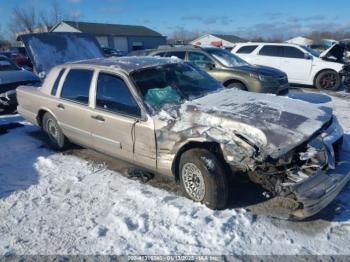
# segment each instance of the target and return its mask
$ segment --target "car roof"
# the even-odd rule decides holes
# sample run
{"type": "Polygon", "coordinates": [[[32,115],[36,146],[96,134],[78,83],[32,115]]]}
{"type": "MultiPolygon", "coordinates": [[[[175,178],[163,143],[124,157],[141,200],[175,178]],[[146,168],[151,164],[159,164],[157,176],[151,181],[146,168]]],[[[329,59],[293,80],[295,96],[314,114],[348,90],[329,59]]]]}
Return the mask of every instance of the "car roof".
{"type": "Polygon", "coordinates": [[[286,43],[281,43],[265,42],[248,42],[246,43],[240,43],[236,44],[236,46],[240,46],[261,45],[269,45],[286,46],[302,46],[298,44],[286,43]]]}
{"type": "Polygon", "coordinates": [[[172,58],[164,58],[144,56],[140,56],[138,57],[119,57],[101,58],[85,60],[78,61],[61,65],[61,66],[74,65],[93,66],[105,68],[111,68],[123,70],[127,73],[137,70],[145,68],[175,63],[181,62],[181,60],[172,58]]]}

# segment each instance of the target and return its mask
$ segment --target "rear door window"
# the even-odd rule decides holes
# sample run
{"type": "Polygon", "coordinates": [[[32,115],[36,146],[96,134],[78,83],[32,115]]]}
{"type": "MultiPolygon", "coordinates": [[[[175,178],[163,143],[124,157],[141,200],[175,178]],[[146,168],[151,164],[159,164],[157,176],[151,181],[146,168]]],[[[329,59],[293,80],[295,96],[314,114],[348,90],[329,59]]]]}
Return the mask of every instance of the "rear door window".
{"type": "Polygon", "coordinates": [[[106,73],[100,73],[98,77],[97,87],[96,94],[96,108],[108,111],[124,114],[126,115],[139,117],[141,116],[141,112],[140,108],[134,99],[127,85],[122,78],[118,77],[118,76],[106,73]]]}
{"type": "Polygon", "coordinates": [[[236,53],[247,54],[249,54],[253,52],[258,46],[259,45],[250,45],[248,46],[244,46],[238,49],[236,53]]]}
{"type": "Polygon", "coordinates": [[[264,45],[260,51],[259,50],[259,55],[267,56],[278,57],[283,57],[283,55],[284,51],[283,46],[268,45],[264,45]]]}
{"type": "Polygon", "coordinates": [[[61,69],[55,81],[51,91],[51,95],[55,96],[57,92],[58,86],[61,78],[65,70],[66,69],[61,69]]]}
{"type": "Polygon", "coordinates": [[[62,88],[61,95],[62,98],[87,105],[89,101],[89,95],[90,85],[93,73],[93,71],[92,70],[80,69],[71,69],[68,73],[65,79],[65,81],[62,88]]]}
{"type": "Polygon", "coordinates": [[[290,46],[285,46],[284,49],[284,57],[288,58],[292,58],[303,59],[304,57],[304,52],[303,52],[300,50],[294,47],[290,46]]]}

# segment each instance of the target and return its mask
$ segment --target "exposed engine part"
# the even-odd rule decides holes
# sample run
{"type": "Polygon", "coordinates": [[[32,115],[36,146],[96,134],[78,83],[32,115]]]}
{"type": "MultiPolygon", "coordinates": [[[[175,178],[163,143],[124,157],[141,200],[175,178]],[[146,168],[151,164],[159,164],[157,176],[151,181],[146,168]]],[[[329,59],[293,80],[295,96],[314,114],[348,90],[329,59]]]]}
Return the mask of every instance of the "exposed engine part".
{"type": "Polygon", "coordinates": [[[275,196],[288,196],[292,194],[296,185],[298,185],[312,176],[322,171],[332,167],[339,155],[342,143],[342,139],[339,139],[329,146],[323,139],[322,135],[315,138],[305,145],[300,146],[299,148],[290,152],[275,162],[272,161],[263,163],[256,168],[256,170],[249,172],[249,178],[255,183],[262,185],[262,187],[269,191],[275,196]]]}

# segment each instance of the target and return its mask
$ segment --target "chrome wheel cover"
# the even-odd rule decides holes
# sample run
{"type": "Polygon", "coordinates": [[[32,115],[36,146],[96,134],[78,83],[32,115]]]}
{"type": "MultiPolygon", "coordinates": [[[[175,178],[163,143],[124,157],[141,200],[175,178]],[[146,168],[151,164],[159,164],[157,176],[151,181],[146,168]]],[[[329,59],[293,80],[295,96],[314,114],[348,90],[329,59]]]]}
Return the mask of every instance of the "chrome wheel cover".
{"type": "Polygon", "coordinates": [[[59,136],[57,127],[55,122],[51,119],[49,119],[47,123],[47,131],[51,140],[54,140],[52,141],[57,142],[58,140],[58,136],[59,136]]]}
{"type": "Polygon", "coordinates": [[[187,163],[183,165],[182,170],[182,178],[184,187],[188,195],[194,200],[199,202],[203,200],[205,195],[205,185],[203,176],[200,170],[195,164],[191,163],[187,163]]]}

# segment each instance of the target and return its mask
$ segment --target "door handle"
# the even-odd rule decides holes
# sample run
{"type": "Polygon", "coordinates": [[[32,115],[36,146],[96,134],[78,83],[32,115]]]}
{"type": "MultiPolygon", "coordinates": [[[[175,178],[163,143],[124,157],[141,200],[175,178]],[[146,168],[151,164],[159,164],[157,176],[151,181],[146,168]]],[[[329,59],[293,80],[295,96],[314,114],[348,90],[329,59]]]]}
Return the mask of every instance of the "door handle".
{"type": "Polygon", "coordinates": [[[96,120],[99,121],[103,122],[106,120],[100,115],[91,115],[91,118],[96,120]]]}
{"type": "Polygon", "coordinates": [[[63,104],[59,103],[57,106],[57,108],[61,109],[62,110],[66,109],[65,108],[63,104]]]}

